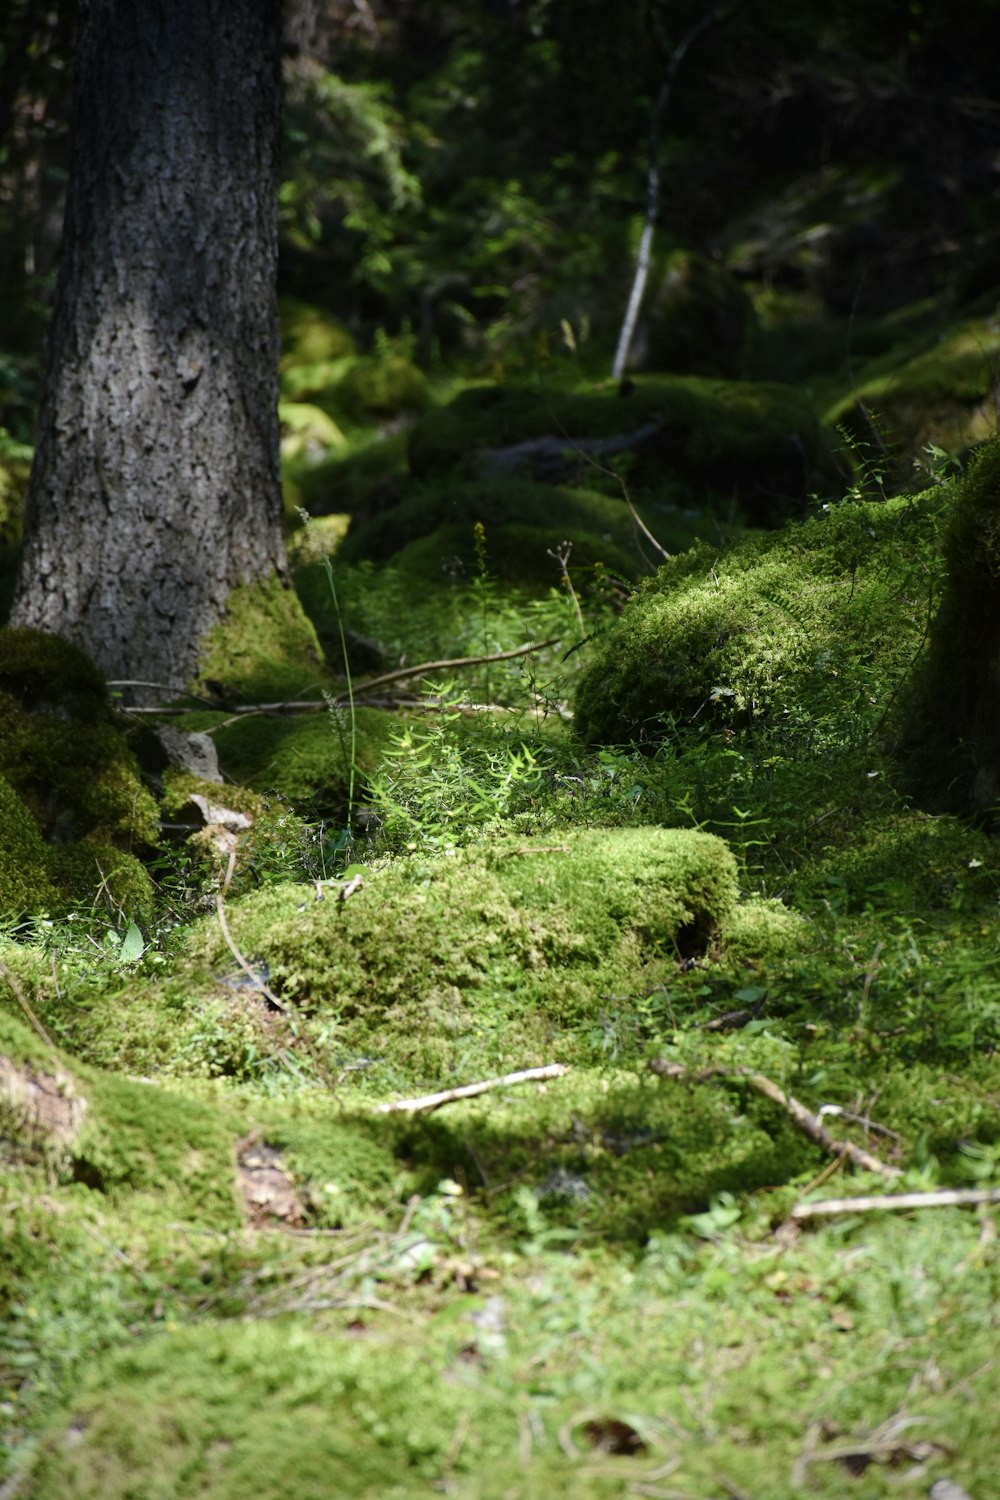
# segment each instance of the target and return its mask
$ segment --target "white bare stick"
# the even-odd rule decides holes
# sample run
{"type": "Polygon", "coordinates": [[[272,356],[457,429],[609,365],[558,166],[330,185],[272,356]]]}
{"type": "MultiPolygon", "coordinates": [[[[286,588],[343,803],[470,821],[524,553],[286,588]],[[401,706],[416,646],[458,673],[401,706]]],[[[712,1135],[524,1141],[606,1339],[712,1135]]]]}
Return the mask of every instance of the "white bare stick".
{"type": "Polygon", "coordinates": [[[382,1114],[397,1112],[411,1113],[436,1109],[443,1104],[477,1096],[494,1089],[561,1077],[570,1071],[567,1065],[556,1063],[507,1074],[499,1077],[415,1098],[397,1101],[377,1106],[375,1112],[382,1114]]]}
{"type": "Polygon", "coordinates": [[[665,75],[651,112],[649,135],[649,159],[647,179],[647,201],[644,223],[629,301],[616,349],[612,373],[614,380],[620,380],[626,369],[650,266],[652,246],[660,201],[660,150],[662,123],[668,106],[676,74],[687,52],[700,35],[719,18],[722,0],[716,0],[685,34],[669,58],[665,75]]]}
{"type": "Polygon", "coordinates": [[[1000,1203],[1000,1189],[960,1189],[851,1197],[800,1203],[792,1209],[789,1217],[794,1220],[803,1220],[815,1217],[833,1216],[843,1213],[904,1210],[917,1208],[967,1206],[1000,1203]]]}

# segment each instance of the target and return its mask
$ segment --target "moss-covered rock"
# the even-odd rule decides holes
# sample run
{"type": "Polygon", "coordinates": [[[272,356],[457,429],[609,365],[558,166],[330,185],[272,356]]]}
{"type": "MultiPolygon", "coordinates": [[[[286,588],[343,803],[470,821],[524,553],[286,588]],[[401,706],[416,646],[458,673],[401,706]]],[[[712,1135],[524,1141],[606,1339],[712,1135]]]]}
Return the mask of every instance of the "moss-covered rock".
{"type": "Polygon", "coordinates": [[[840,488],[830,441],[799,391],[775,384],[718,381],[680,376],[635,379],[624,398],[614,388],[571,393],[539,392],[533,388],[486,386],[466,390],[448,406],[430,411],[420,419],[410,437],[410,466],[416,477],[451,475],[472,478],[522,473],[553,484],[592,485],[594,464],[577,445],[595,440],[613,445],[591,451],[627,465],[630,483],[656,486],[675,475],[702,503],[715,495],[731,503],[734,495],[752,519],[770,519],[793,508],[811,491],[840,488]]]}
{"type": "MultiPolygon", "coordinates": [[[[218,730],[214,736],[223,769],[230,778],[262,793],[275,791],[296,811],[315,818],[345,816],[348,798],[352,738],[349,710],[343,706],[322,712],[278,717],[247,716],[218,730]]],[[[374,770],[395,722],[387,712],[362,708],[355,711],[354,760],[357,783],[374,770]]]]}
{"type": "Polygon", "coordinates": [[[926,629],[928,606],[940,570],[936,543],[945,498],[940,488],[917,498],[878,503],[846,503],[776,534],[750,538],[723,552],[703,545],[669,562],[636,593],[581,681],[576,700],[577,728],[589,740],[619,743],[631,738],[657,741],[672,725],[699,722],[730,730],[780,729],[788,738],[837,719],[839,739],[858,737],[883,722],[920,650],[926,629]]]}
{"type": "MultiPolygon", "coordinates": [[[[482,1068],[513,1067],[544,1060],[550,1030],[591,1022],[607,1008],[607,992],[655,983],[657,975],[674,972],[679,960],[706,952],[721,934],[736,904],[736,866],[725,844],[709,835],[687,831],[640,828],[568,833],[555,842],[507,840],[433,859],[414,857],[365,876],[364,887],[342,901],[335,886],[319,901],[315,890],[303,887],[264,890],[231,905],[229,923],[240,950],[267,966],[272,988],[285,1002],[340,1019],[344,1048],[389,1055],[389,1068],[426,1081],[449,1076],[456,1054],[475,1046],[482,1068]]],[[[215,925],[204,928],[190,949],[193,974],[225,973],[231,961],[215,925]]]]}
{"type": "Polygon", "coordinates": [[[484,526],[488,570],[503,581],[559,584],[560,564],[547,554],[567,541],[573,542],[572,566],[584,569],[598,562],[626,577],[635,576],[644,566],[634,540],[635,529],[624,500],[588,490],[540,484],[522,478],[422,484],[412,488],[401,502],[352,527],[340,550],[343,559],[394,563],[433,582],[475,578],[479,571],[474,535],[476,523],[484,526]]]}
{"type": "MultiPolygon", "coordinates": [[[[28,880],[43,906],[51,904],[46,894],[54,886],[63,901],[88,900],[101,888],[126,912],[148,913],[152,892],[151,881],[131,850],[152,847],[160,836],[157,806],[140,779],[136,761],[114,716],[103,679],[85,654],[57,638],[29,630],[0,630],[0,772],[5,780],[8,801],[15,796],[20,814],[11,803],[11,816],[0,824],[4,865],[28,856],[24,815],[29,815],[46,852],[45,865],[28,880]]],[[[15,899],[20,878],[7,886],[14,905],[0,908],[15,916],[27,909],[15,899]]]]}
{"type": "Polygon", "coordinates": [[[637,368],[736,378],[744,373],[756,321],[752,302],[742,286],[725,268],[690,250],[677,250],[669,257],[664,275],[652,295],[640,328],[635,364],[637,368]]]}

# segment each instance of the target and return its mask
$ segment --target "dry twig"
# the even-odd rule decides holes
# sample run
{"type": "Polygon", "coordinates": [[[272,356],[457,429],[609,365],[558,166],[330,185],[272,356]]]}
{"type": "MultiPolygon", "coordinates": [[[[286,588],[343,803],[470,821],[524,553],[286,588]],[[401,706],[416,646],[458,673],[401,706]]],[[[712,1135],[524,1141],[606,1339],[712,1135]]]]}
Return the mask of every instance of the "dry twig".
{"type": "Polygon", "coordinates": [[[790,1218],[796,1220],[832,1216],[843,1213],[904,1210],[909,1209],[1000,1204],[1000,1189],[955,1189],[850,1197],[799,1203],[791,1210],[790,1218]]]}
{"type": "Polygon", "coordinates": [[[556,1063],[506,1074],[502,1076],[411,1099],[401,1100],[377,1106],[375,1113],[382,1113],[430,1111],[450,1102],[477,1096],[497,1088],[561,1077],[571,1070],[566,1065],[556,1063]]]}

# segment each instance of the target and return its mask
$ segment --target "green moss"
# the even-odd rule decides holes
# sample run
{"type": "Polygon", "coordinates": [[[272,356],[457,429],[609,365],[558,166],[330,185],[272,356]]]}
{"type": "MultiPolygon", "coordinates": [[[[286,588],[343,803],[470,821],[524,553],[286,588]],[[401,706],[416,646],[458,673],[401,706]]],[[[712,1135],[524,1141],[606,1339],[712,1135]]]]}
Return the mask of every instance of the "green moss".
{"type": "Polygon", "coordinates": [[[221,805],[252,818],[263,812],[263,803],[259,795],[250,789],[233,784],[222,785],[202,778],[190,772],[168,767],[163,776],[163,788],[160,803],[163,812],[169,819],[178,816],[196,795],[204,797],[216,805],[221,805]]]}
{"type": "Polygon", "coordinates": [[[4,429],[0,427],[0,545],[17,544],[20,540],[23,527],[24,505],[30,471],[32,450],[26,445],[15,442],[4,429]]]}
{"type": "Polygon", "coordinates": [[[368,1345],[275,1323],[258,1326],[206,1326],[158,1336],[117,1357],[76,1403],[68,1420],[80,1441],[56,1430],[43,1445],[32,1468],[30,1496],[36,1500],[126,1500],[140,1492],[182,1499],[211,1494],[214,1500],[231,1500],[251,1494],[258,1500],[324,1500],[331,1495],[405,1498],[425,1491],[444,1464],[464,1400],[458,1389],[431,1372],[418,1350],[396,1347],[380,1352],[368,1345]]]}
{"type": "Polygon", "coordinates": [[[369,442],[344,454],[334,453],[308,468],[297,467],[294,477],[304,507],[312,516],[324,516],[334,511],[364,514],[379,510],[399,500],[408,477],[406,462],[407,433],[399,432],[369,442]]]}
{"type": "Polygon", "coordinates": [[[229,597],[225,618],[203,641],[200,657],[201,683],[216,685],[200,691],[221,691],[225,697],[245,701],[269,700],[301,696],[304,691],[317,691],[326,679],[321,650],[314,631],[293,590],[276,578],[238,586],[229,597]]]}
{"type": "Polygon", "coordinates": [[[775,963],[786,962],[802,944],[808,934],[808,924],[800,914],[776,899],[749,898],[738,905],[727,923],[725,937],[725,955],[727,964],[737,970],[756,969],[766,975],[775,963]]]}
{"type": "MultiPolygon", "coordinates": [[[[346,1050],[387,1055],[388,1067],[405,1077],[444,1078],[471,1046],[479,1055],[479,1070],[543,1060],[548,1032],[592,1021],[605,1007],[604,992],[656,982],[656,975],[673,973],[679,958],[706,953],[730,917],[736,900],[735,863],[722,841],[697,833],[648,828],[563,834],[551,844],[529,839],[457,851],[450,857],[405,859],[366,877],[363,889],[342,903],[334,886],[322,901],[303,887],[264,890],[230,906],[230,926],[241,950],[267,965],[271,985],[283,999],[348,1027],[341,1038],[346,1050]]],[[[191,947],[194,973],[226,973],[231,963],[216,926],[208,925],[191,947]]]]}
{"type": "Polygon", "coordinates": [[[515,479],[416,485],[403,500],[351,529],[340,552],[345,559],[395,560],[399,566],[433,581],[448,581],[450,574],[471,578],[478,575],[472,529],[477,522],[485,526],[488,566],[501,579],[559,584],[560,565],[546,554],[568,540],[573,543],[571,566],[585,567],[599,561],[627,576],[634,576],[643,566],[634,542],[634,526],[624,501],[594,492],[515,479]]]}
{"type": "Polygon", "coordinates": [[[32,630],[6,628],[0,631],[0,690],[14,697],[28,711],[48,711],[63,715],[104,718],[107,714],[108,694],[103,677],[87,655],[77,647],[55,636],[32,630]]]}
{"type": "Polygon", "coordinates": [[[351,357],[357,350],[352,336],[335,320],[313,305],[288,296],[281,296],[279,303],[282,331],[282,369],[351,357]]]}
{"type": "MultiPolygon", "coordinates": [[[[102,677],[83,653],[59,640],[33,631],[0,630],[0,770],[9,792],[30,815],[45,846],[44,875],[39,874],[37,910],[90,899],[101,888],[131,913],[148,914],[153,887],[131,850],[155,845],[160,834],[157,804],[140,780],[137,763],[113,714],[102,677]]],[[[18,845],[27,859],[24,818],[12,811],[0,824],[0,851],[5,868],[16,858],[18,845]]],[[[0,910],[19,910],[14,888],[24,883],[20,876],[9,889],[13,907],[0,900],[0,910]]]]}
{"type": "Polygon", "coordinates": [[[16,919],[24,915],[43,911],[59,904],[59,898],[49,872],[50,850],[42,838],[37,825],[21,798],[4,776],[0,775],[0,903],[0,920],[16,919]]]}
{"type": "Polygon", "coordinates": [[[912,698],[908,744],[918,781],[949,807],[993,815],[1000,802],[1000,635],[997,601],[1000,596],[1000,441],[996,437],[982,448],[957,487],[944,538],[946,585],[932,629],[929,659],[912,698]]]}
{"type": "Polygon", "coordinates": [[[804,397],[794,388],[772,384],[715,381],[693,377],[638,377],[624,400],[614,388],[568,393],[515,386],[486,386],[466,390],[448,406],[428,412],[418,422],[410,437],[410,466],[415,476],[499,477],[495,452],[545,436],[565,445],[562,459],[525,453],[520,472],[568,484],[593,484],[593,465],[573,448],[574,440],[636,435],[615,458],[616,467],[626,463],[630,484],[659,486],[668,474],[681,480],[698,500],[723,496],[728,505],[735,496],[754,519],[772,519],[809,491],[839,488],[829,441],[804,397]]]}
{"type": "MultiPolygon", "coordinates": [[[[309,815],[343,817],[346,808],[350,767],[351,727],[346,706],[329,711],[277,717],[247,716],[218,730],[213,736],[220,756],[220,762],[227,775],[261,793],[276,791],[294,808],[309,815]]],[[[357,709],[355,716],[355,768],[361,776],[374,770],[391,733],[394,719],[378,709],[357,709]]]]}
{"type": "Polygon", "coordinates": [[[589,740],[619,743],[629,738],[659,739],[677,722],[756,731],[764,727],[804,737],[837,718],[839,740],[862,738],[886,717],[920,650],[926,630],[928,599],[939,571],[936,542],[944,495],[937,489],[924,496],[880,504],[848,503],[780,533],[752,538],[722,552],[703,546],[672,560],[638,590],[581,681],[576,702],[577,728],[589,740]]]}
{"type": "Polygon", "coordinates": [[[220,1229],[235,1228],[243,1222],[236,1191],[235,1145],[240,1123],[235,1112],[219,1104],[211,1105],[151,1084],[140,1083],[90,1070],[81,1070],[80,1085],[90,1104],[85,1124],[74,1148],[73,1173],[76,1179],[115,1199],[140,1193],[151,1214],[220,1229]]]}
{"type": "Polygon", "coordinates": [[[107,842],[102,838],[89,835],[73,845],[53,851],[51,863],[60,885],[73,905],[87,905],[98,891],[114,910],[122,912],[129,918],[146,923],[152,916],[154,900],[154,886],[149,872],[136,856],[107,842]]]}
{"type": "Polygon", "coordinates": [[[384,354],[354,360],[335,389],[335,404],[356,420],[382,420],[423,409],[430,403],[430,390],[426,377],[418,367],[402,355],[384,354]]]}
{"type": "Polygon", "coordinates": [[[931,307],[915,339],[904,341],[902,354],[897,340],[888,353],[870,363],[857,383],[827,411],[827,421],[844,425],[864,445],[873,440],[872,420],[876,422],[891,461],[893,475],[906,484],[915,464],[926,463],[926,445],[933,444],[952,454],[960,454],[991,436],[996,431],[995,372],[1000,342],[992,297],[985,315],[943,323],[931,307]]]}
{"type": "Polygon", "coordinates": [[[412,1175],[404,1172],[398,1122],[346,1116],[343,1107],[323,1098],[317,1101],[300,1100],[292,1107],[271,1107],[258,1110],[258,1120],[268,1143],[279,1151],[283,1165],[301,1186],[312,1225],[344,1229],[394,1210],[413,1184],[412,1175]]]}
{"type": "Polygon", "coordinates": [[[955,899],[967,904],[977,893],[985,901],[997,889],[1000,876],[994,841],[955,818],[911,811],[865,820],[856,830],[848,847],[834,847],[814,861],[796,882],[796,897],[801,905],[826,900],[845,910],[861,910],[867,905],[898,911],[926,912],[945,908],[955,899]]]}

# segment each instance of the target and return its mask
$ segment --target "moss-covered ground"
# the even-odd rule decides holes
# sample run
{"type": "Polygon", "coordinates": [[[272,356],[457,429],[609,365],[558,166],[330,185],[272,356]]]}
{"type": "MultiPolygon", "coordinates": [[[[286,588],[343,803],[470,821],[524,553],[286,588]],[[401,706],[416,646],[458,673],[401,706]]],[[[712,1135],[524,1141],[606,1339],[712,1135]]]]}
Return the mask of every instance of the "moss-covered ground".
{"type": "MultiPolygon", "coordinates": [[[[995,1188],[1000,1170],[1000,866],[993,837],[924,794],[925,665],[946,577],[942,535],[955,536],[979,491],[929,463],[915,492],[886,500],[867,455],[812,502],[804,491],[836,473],[828,432],[800,392],[691,376],[638,379],[632,391],[477,387],[436,409],[397,358],[361,356],[343,328],[290,303],[283,380],[288,505],[314,514],[292,537],[293,588],[243,590],[209,643],[192,696],[162,705],[164,721],[213,740],[221,782],[155,760],[147,721],[123,716],[85,662],[4,634],[0,904],[0,1495],[5,1500],[345,1497],[740,1496],[925,1496],[943,1479],[979,1500],[995,1492],[999,1252],[994,1204],[796,1214],[803,1204],[856,1195],[995,1188]],[[655,427],[603,474],[558,441],[540,470],[496,472],[497,452],[552,437],[584,443],[655,427]],[[415,1111],[384,1106],[551,1063],[566,1071],[415,1111]],[[755,485],[796,517],[779,530],[753,531],[755,485]],[[659,569],[628,508],[633,500],[672,556],[659,569]],[[829,1150],[796,1126],[794,1099],[841,1144],[829,1150]],[[724,493],[736,468],[746,489],[727,518],[724,493]],[[114,859],[146,881],[139,897],[114,874],[114,859]],[[207,829],[185,824],[196,797],[212,809],[207,829]],[[871,1171],[852,1166],[843,1145],[869,1152],[871,1171]]],[[[768,332],[764,306],[748,355],[760,360],[768,332]]]]}

